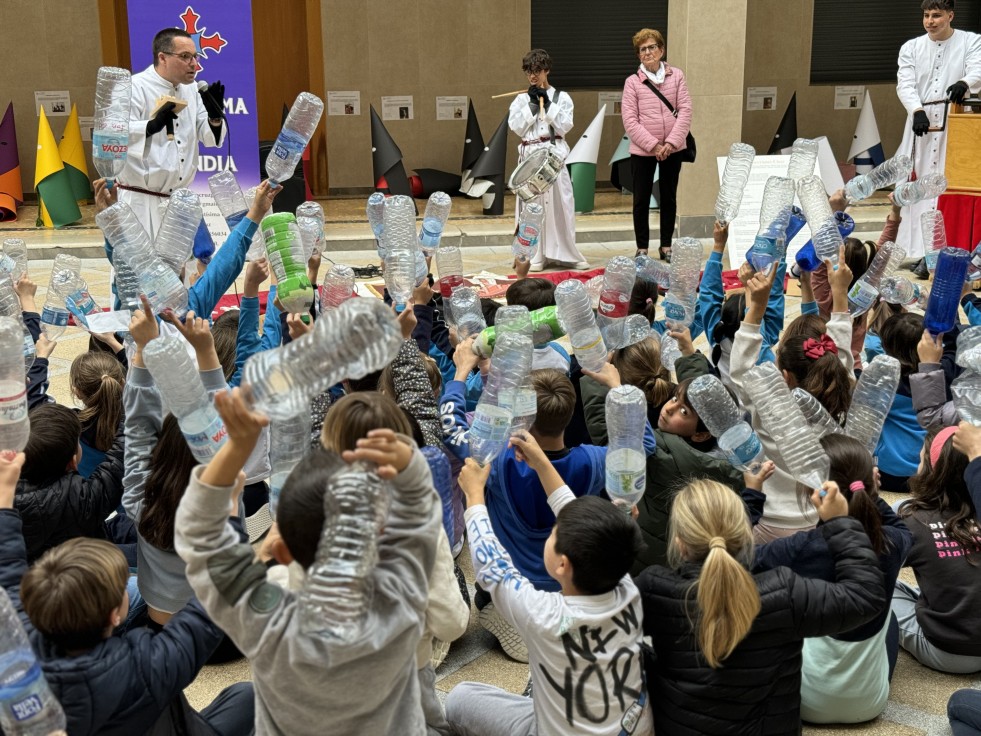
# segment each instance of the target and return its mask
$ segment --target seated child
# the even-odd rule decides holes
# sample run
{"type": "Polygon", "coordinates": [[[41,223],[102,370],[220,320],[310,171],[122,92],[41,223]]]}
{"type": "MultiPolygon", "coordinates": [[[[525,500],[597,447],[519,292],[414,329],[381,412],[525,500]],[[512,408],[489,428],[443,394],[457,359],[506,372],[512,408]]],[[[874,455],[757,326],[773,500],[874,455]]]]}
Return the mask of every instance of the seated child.
{"type": "Polygon", "coordinates": [[[216,395],[215,404],[225,424],[229,439],[207,466],[196,467],[177,513],[175,547],[187,563],[187,577],[204,606],[251,662],[257,696],[256,732],[295,735],[332,733],[413,734],[425,732],[415,655],[423,630],[428,594],[428,576],[434,565],[442,514],[425,457],[404,438],[389,429],[374,429],[341,456],[318,447],[299,462],[282,490],[277,513],[280,535],[273,556],[284,565],[296,560],[307,572],[304,591],[295,594],[267,581],[267,566],[256,561],[251,546],[240,541],[227,523],[233,489],[243,481],[241,470],[268,418],[248,410],[238,389],[216,395]],[[315,596],[331,598],[323,588],[351,584],[350,575],[341,580],[327,567],[313,565],[316,557],[331,550],[318,550],[325,525],[329,533],[345,516],[328,516],[325,507],[337,508],[336,491],[351,473],[347,463],[368,463],[378,477],[391,483],[391,505],[377,542],[377,564],[367,572],[374,592],[358,621],[361,630],[349,640],[317,609],[315,596]]]}
{"type": "Polygon", "coordinates": [[[634,522],[610,502],[594,497],[576,498],[530,433],[518,433],[511,440],[522,463],[534,470],[556,519],[544,549],[545,568],[561,588],[556,592],[537,591],[513,564],[505,546],[498,541],[483,495],[490,470],[469,458],[460,478],[468,503],[466,518],[476,579],[490,594],[498,611],[528,643],[534,698],[521,697],[481,683],[462,683],[452,690],[446,700],[446,718],[457,733],[470,735],[591,734],[652,733],[651,709],[639,667],[641,636],[639,594],[628,572],[643,541],[634,522]]]}
{"type": "Polygon", "coordinates": [[[0,581],[16,608],[27,615],[22,618],[46,679],[67,717],[67,733],[82,735],[119,736],[148,733],[219,733],[223,736],[245,736],[253,732],[254,698],[252,683],[242,682],[227,688],[200,714],[192,710],[181,692],[192,682],[224,634],[193,600],[156,635],[144,627],[116,636],[111,632],[125,619],[130,600],[127,593],[128,567],[123,554],[109,542],[85,538],[72,539],[48,551],[29,570],[21,523],[13,507],[15,485],[24,454],[13,460],[0,456],[0,581]]]}

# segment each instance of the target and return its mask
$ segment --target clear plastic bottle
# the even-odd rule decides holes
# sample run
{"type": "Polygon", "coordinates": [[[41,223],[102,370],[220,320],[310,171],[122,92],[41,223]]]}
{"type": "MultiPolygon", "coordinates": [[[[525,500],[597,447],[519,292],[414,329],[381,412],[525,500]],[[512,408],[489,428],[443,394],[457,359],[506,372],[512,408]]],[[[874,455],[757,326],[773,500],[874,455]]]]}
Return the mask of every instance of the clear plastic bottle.
{"type": "Polygon", "coordinates": [[[598,310],[600,297],[603,287],[604,278],[602,274],[593,277],[585,282],[585,287],[590,299],[590,303],[593,310],[598,310]]]}
{"type": "Polygon", "coordinates": [[[931,273],[935,271],[940,252],[948,246],[944,218],[942,213],[937,210],[928,210],[921,215],[920,225],[924,248],[924,256],[927,267],[931,273]]]}
{"type": "Polygon", "coordinates": [[[966,421],[977,426],[981,426],[981,374],[973,370],[966,370],[951,383],[951,391],[954,405],[962,421],[966,421]]]}
{"type": "Polygon", "coordinates": [[[228,169],[215,174],[208,178],[209,189],[221,214],[231,230],[244,218],[249,208],[248,203],[233,172],[228,169]]]}
{"type": "Polygon", "coordinates": [[[11,278],[15,283],[23,274],[29,273],[28,251],[26,242],[20,238],[5,238],[3,242],[0,257],[0,270],[10,274],[11,278]]]}
{"type": "Polygon", "coordinates": [[[660,352],[662,365],[671,372],[674,372],[676,361],[682,357],[680,351],[677,340],[668,333],[664,333],[660,338],[660,352]]]}
{"type": "Polygon", "coordinates": [[[449,309],[456,332],[458,341],[461,342],[472,336],[477,336],[487,326],[483,315],[481,303],[477,289],[472,287],[459,287],[453,293],[449,300],[449,309]]]}
{"type": "Polygon", "coordinates": [[[906,256],[906,250],[889,240],[879,248],[865,273],[853,284],[848,293],[848,310],[852,317],[857,317],[867,312],[874,304],[880,292],[880,287],[883,279],[893,276],[906,256]]]}
{"type": "MultiPolygon", "coordinates": [[[[261,222],[267,217],[274,213],[271,207],[265,210],[259,217],[260,227],[256,229],[249,249],[246,255],[247,261],[255,261],[266,257],[267,253],[264,235],[262,234],[261,222]]],[[[249,207],[254,203],[258,186],[249,188],[245,195],[245,199],[249,207]]]]}
{"type": "Polygon", "coordinates": [[[60,296],[64,298],[66,308],[75,318],[80,325],[87,328],[88,324],[86,317],[91,314],[102,311],[92,296],[85,280],[76,272],[71,272],[66,279],[55,286],[60,296]]]}
{"type": "Polygon", "coordinates": [[[94,124],[92,134],[92,147],[93,163],[100,176],[106,179],[110,188],[125,166],[128,149],[129,135],[129,123],[132,88],[130,71],[115,67],[100,67],[97,76],[94,111],[94,124]]]}
{"type": "Polygon", "coordinates": [[[177,275],[156,256],[146,232],[128,205],[122,202],[118,202],[97,215],[96,222],[114,249],[114,258],[123,261],[139,278],[140,292],[146,296],[155,314],[171,309],[181,318],[188,310],[187,292],[177,275]]]}
{"type": "Polygon", "coordinates": [[[7,736],[66,736],[66,718],[61,706],[50,689],[16,610],[5,590],[0,589],[0,727],[7,736]]]}
{"type": "Polygon", "coordinates": [[[845,425],[845,434],[861,442],[873,457],[886,418],[894,401],[900,378],[901,368],[897,359],[880,353],[864,369],[855,387],[845,425]]]}
{"type": "Polygon", "coordinates": [[[911,174],[913,167],[912,159],[905,155],[897,155],[876,167],[868,174],[856,176],[847,183],[845,187],[846,196],[852,203],[866,199],[872,195],[875,191],[906,180],[911,174]]]}
{"type": "Polygon", "coordinates": [[[10,275],[4,272],[0,272],[0,316],[10,317],[18,321],[22,328],[24,335],[22,349],[24,360],[24,371],[29,371],[36,358],[36,348],[34,340],[23,319],[23,313],[18,296],[15,291],[10,275]]]}
{"type": "Polygon", "coordinates": [[[604,317],[614,319],[628,316],[630,299],[636,277],[636,266],[630,258],[623,256],[615,256],[608,261],[603,277],[603,284],[598,303],[598,313],[604,317]]]}
{"type": "Polygon", "coordinates": [[[384,219],[386,196],[380,192],[374,192],[368,198],[366,206],[366,213],[369,225],[376,240],[376,249],[379,257],[383,259],[385,254],[383,237],[384,233],[384,219]]]}
{"type": "Polygon", "coordinates": [[[30,429],[27,400],[23,351],[23,325],[13,317],[0,316],[0,418],[0,451],[9,450],[16,452],[23,450],[27,443],[30,429]]]}
{"type": "Polygon", "coordinates": [[[827,411],[817,398],[802,388],[796,387],[790,392],[808,423],[819,438],[831,433],[842,433],[843,429],[827,411]]]}
{"type": "Polygon", "coordinates": [[[42,330],[49,340],[55,341],[62,335],[67,327],[70,313],[66,307],[62,285],[72,278],[72,274],[80,272],[81,265],[80,260],[76,257],[65,253],[59,253],[55,257],[41,314],[41,326],[42,330]]]}
{"type": "Polygon", "coordinates": [[[880,287],[880,295],[883,301],[893,304],[899,304],[905,306],[915,306],[921,310],[925,309],[929,295],[927,290],[912,282],[908,278],[897,276],[892,276],[882,280],[880,287]]]}
{"type": "Polygon", "coordinates": [[[141,308],[140,295],[140,284],[138,275],[121,259],[115,260],[113,266],[115,273],[116,294],[120,304],[120,309],[131,311],[141,308]]]}
{"type": "Polygon", "coordinates": [[[838,221],[832,212],[823,181],[816,175],[799,180],[797,187],[797,194],[811,231],[813,247],[819,261],[830,260],[833,267],[837,268],[840,248],[843,244],[838,221]]]}
{"type": "Polygon", "coordinates": [[[451,196],[444,192],[435,192],[429,197],[418,237],[419,246],[425,256],[432,256],[439,246],[444,228],[449,216],[452,204],[451,196]]]}
{"type": "Polygon", "coordinates": [[[512,245],[512,253],[517,260],[523,262],[529,261],[537,251],[538,243],[543,226],[545,213],[543,205],[533,201],[525,203],[521,208],[517,230],[512,245]]]}
{"type": "Polygon", "coordinates": [[[531,377],[533,354],[533,344],[530,335],[507,331],[502,333],[496,342],[496,346],[482,397],[509,411],[512,417],[510,431],[529,430],[534,423],[537,412],[537,397],[531,377]]]}
{"type": "Polygon", "coordinates": [[[415,218],[415,205],[410,197],[402,195],[396,195],[385,200],[384,207],[384,216],[383,251],[387,254],[392,251],[398,249],[406,251],[411,254],[415,279],[413,286],[420,282],[420,276],[424,279],[426,271],[425,259],[418,247],[415,218]]]}
{"type": "Polygon", "coordinates": [[[915,181],[901,183],[894,189],[893,198],[896,204],[901,207],[907,206],[921,201],[938,197],[946,191],[948,183],[944,175],[933,173],[915,181]]]}
{"type": "Polygon", "coordinates": [[[196,364],[188,352],[186,340],[178,336],[160,336],[147,344],[143,352],[144,363],[154,379],[157,388],[165,404],[177,420],[182,432],[193,455],[201,463],[208,463],[227,440],[227,434],[223,423],[205,389],[196,364]]]}
{"type": "Polygon", "coordinates": [[[786,245],[786,232],[789,225],[795,192],[794,179],[774,176],[769,178],[766,183],[759,218],[760,227],[749,254],[749,260],[755,270],[765,272],[776,262],[782,260],[786,245]]]}
{"type": "Polygon", "coordinates": [[[384,261],[384,273],[386,288],[397,310],[401,311],[410,300],[415,286],[415,254],[410,250],[403,248],[392,248],[387,251],[384,261]]]}
{"type": "Polygon", "coordinates": [[[660,289],[666,290],[670,288],[670,265],[664,262],[646,255],[640,255],[635,260],[636,271],[638,278],[656,283],[660,289]]]}
{"type": "Polygon", "coordinates": [[[323,100],[308,92],[301,92],[295,100],[284,124],[266,159],[265,166],[266,172],[271,184],[277,185],[292,177],[295,169],[301,158],[303,153],[318,125],[324,108],[323,100]]]}
{"type": "Polygon", "coordinates": [[[703,375],[693,380],[689,386],[686,396],[691,405],[712,436],[717,438],[722,436],[726,431],[740,422],[744,421],[743,414],[738,407],[729,392],[718,378],[712,375],[703,375]]]}
{"type": "Polygon", "coordinates": [[[743,471],[757,472],[765,459],[762,444],[758,436],[747,421],[741,421],[734,425],[718,438],[717,442],[718,446],[732,466],[743,471]]]}
{"type": "Polygon", "coordinates": [[[355,276],[352,268],[343,264],[335,264],[325,273],[320,296],[321,314],[338,307],[353,296],[355,281],[355,276]]]}
{"type": "Polygon", "coordinates": [[[269,426],[269,457],[271,469],[270,477],[269,504],[270,513],[274,521],[281,491],[294,467],[305,457],[311,446],[312,419],[309,408],[286,420],[272,420],[269,426]]]}
{"type": "Polygon", "coordinates": [[[671,287],[662,303],[666,320],[671,327],[682,327],[690,325],[694,317],[694,309],[701,270],[703,249],[701,242],[693,238],[678,238],[673,241],[670,280],[671,287]]]}
{"type": "Polygon", "coordinates": [[[971,326],[961,330],[957,337],[956,364],[964,368],[970,369],[976,372],[981,372],[981,326],[971,326]]]}
{"type": "Polygon", "coordinates": [[[282,212],[265,217],[261,223],[269,264],[275,274],[277,281],[277,295],[285,310],[291,313],[305,313],[309,311],[314,299],[314,291],[306,271],[307,262],[301,234],[292,213],[282,212]]]}
{"type": "Polygon", "coordinates": [[[744,192],[756,153],[754,148],[746,143],[736,142],[731,145],[723,173],[715,207],[716,220],[724,226],[732,222],[737,216],[744,192]]]}
{"type": "Polygon", "coordinates": [[[504,451],[511,433],[516,410],[524,410],[515,399],[515,393],[521,386],[523,377],[531,371],[531,341],[527,336],[515,333],[504,333],[498,337],[484,389],[475,411],[468,435],[468,439],[471,457],[482,466],[488,463],[504,451]]]}
{"type": "MultiPolygon", "coordinates": [[[[799,271],[812,272],[818,268],[822,263],[816,252],[813,240],[809,240],[799,250],[795,258],[797,269],[795,276],[799,276],[799,271]]],[[[842,241],[854,231],[855,223],[852,217],[843,212],[833,213],[842,241]]]]}
{"type": "Polygon", "coordinates": [[[606,457],[606,489],[613,503],[628,513],[644,494],[646,486],[646,455],[643,442],[647,420],[647,403],[645,395],[640,389],[630,385],[623,385],[608,391],[605,402],[606,427],[608,436],[608,447],[606,457]]]}
{"type": "Polygon", "coordinates": [[[782,376],[774,363],[766,362],[755,366],[747,372],[744,386],[763,426],[780,450],[785,471],[809,488],[819,488],[830,476],[830,461],[820,444],[816,435],[807,423],[782,376]]]}
{"type": "Polygon", "coordinates": [[[192,253],[194,239],[202,219],[203,212],[199,197],[188,189],[176,189],[170,196],[169,204],[163,217],[154,242],[154,248],[159,258],[176,273],[179,274],[192,253]]]}
{"type": "Polygon", "coordinates": [[[323,499],[325,520],[314,561],[307,574],[299,598],[300,625],[305,634],[326,634],[347,644],[363,638],[362,630],[367,620],[374,589],[370,575],[377,564],[380,533],[386,519],[392,496],[391,487],[363,463],[359,463],[346,467],[338,460],[339,469],[329,482],[323,499]]]}
{"type": "Polygon", "coordinates": [[[788,169],[787,177],[795,182],[805,177],[813,175],[817,161],[819,148],[818,141],[813,139],[797,138],[793,144],[788,169]]]}
{"type": "Polygon", "coordinates": [[[380,299],[350,299],[317,320],[312,331],[285,345],[250,356],[243,369],[243,387],[251,403],[273,419],[285,420],[309,409],[310,400],[345,378],[358,378],[382,368],[392,361],[402,344],[401,330],[390,310],[380,299]]]}
{"type": "Polygon", "coordinates": [[[597,371],[601,370],[607,359],[607,349],[592,310],[589,296],[583,283],[575,279],[569,279],[560,283],[555,289],[555,298],[560,323],[568,336],[573,350],[580,365],[588,370],[597,371]]]}
{"type": "Polygon", "coordinates": [[[958,248],[947,247],[942,250],[939,257],[924,317],[924,327],[933,335],[949,332],[956,324],[961,295],[970,258],[970,254],[966,251],[958,248]]]}
{"type": "Polygon", "coordinates": [[[323,251],[324,241],[324,214],[322,206],[316,201],[306,201],[298,206],[296,210],[296,221],[303,240],[305,253],[307,260],[323,251]]]}
{"type": "Polygon", "coordinates": [[[462,253],[459,247],[455,245],[444,245],[436,250],[435,257],[439,277],[438,286],[442,299],[449,299],[455,290],[464,285],[462,253]]]}

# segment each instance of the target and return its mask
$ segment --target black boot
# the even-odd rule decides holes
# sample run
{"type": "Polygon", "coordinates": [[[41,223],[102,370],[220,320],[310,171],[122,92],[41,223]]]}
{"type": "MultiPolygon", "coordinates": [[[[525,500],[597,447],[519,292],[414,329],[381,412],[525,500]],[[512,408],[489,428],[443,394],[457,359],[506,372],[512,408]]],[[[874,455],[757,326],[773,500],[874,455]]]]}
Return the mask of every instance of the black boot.
{"type": "Polygon", "coordinates": [[[930,273],[924,257],[918,262],[912,272],[921,280],[925,280],[929,279],[930,273]]]}

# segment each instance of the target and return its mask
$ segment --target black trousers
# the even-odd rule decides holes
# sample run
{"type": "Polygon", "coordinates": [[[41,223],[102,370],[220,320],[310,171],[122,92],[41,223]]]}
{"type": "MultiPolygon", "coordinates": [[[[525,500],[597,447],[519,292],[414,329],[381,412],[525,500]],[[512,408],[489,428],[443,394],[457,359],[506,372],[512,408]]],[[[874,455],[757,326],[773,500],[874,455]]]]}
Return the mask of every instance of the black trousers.
{"type": "Polygon", "coordinates": [[[660,162],[653,156],[630,155],[633,172],[633,221],[637,249],[648,249],[650,237],[649,219],[650,209],[650,200],[653,188],[653,178],[658,166],[660,166],[659,184],[660,194],[659,200],[660,242],[662,248],[670,247],[674,233],[677,210],[677,190],[682,163],[680,155],[675,154],[660,162]]]}

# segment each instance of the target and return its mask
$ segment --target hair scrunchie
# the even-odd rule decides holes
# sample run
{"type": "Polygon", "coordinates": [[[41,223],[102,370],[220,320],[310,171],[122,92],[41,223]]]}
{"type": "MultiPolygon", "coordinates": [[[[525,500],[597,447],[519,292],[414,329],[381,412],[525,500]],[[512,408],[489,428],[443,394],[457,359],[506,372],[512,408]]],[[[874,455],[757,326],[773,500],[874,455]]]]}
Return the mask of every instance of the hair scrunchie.
{"type": "Polygon", "coordinates": [[[838,351],[837,346],[832,338],[826,334],[822,334],[819,338],[807,338],[802,345],[805,356],[812,360],[816,360],[820,358],[828,352],[837,355],[838,351]]]}

